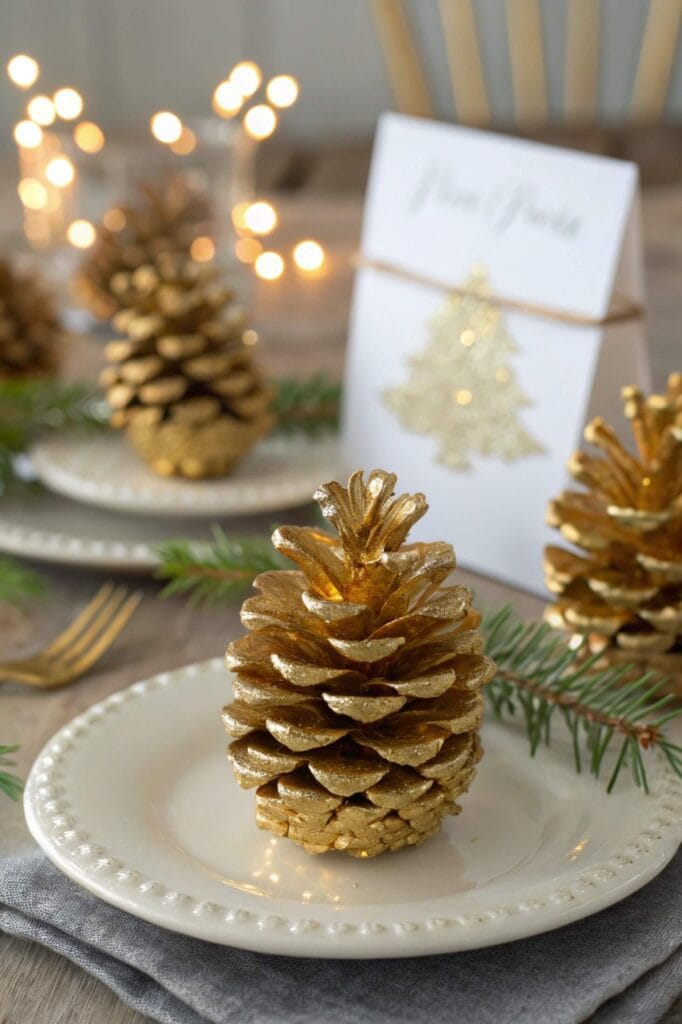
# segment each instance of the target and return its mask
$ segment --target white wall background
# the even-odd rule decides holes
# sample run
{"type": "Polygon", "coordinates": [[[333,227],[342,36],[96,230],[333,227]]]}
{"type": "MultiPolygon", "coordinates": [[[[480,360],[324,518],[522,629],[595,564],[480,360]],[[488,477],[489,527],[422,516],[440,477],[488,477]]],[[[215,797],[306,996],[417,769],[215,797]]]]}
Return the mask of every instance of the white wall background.
{"type": "MultiPolygon", "coordinates": [[[[369,136],[378,114],[392,103],[368,0],[0,0],[0,61],[22,50],[35,56],[44,68],[40,85],[48,92],[65,83],[78,87],[87,99],[87,113],[109,130],[144,131],[150,113],[166,107],[186,116],[208,113],[212,89],[238,59],[254,58],[269,74],[286,71],[299,77],[303,91],[298,106],[285,117],[282,130],[291,136],[317,140],[369,136]]],[[[648,0],[601,0],[602,15],[601,106],[606,117],[617,117],[627,111],[648,0]]],[[[476,0],[488,83],[497,120],[511,116],[511,82],[506,48],[504,0],[476,0]]],[[[440,29],[436,0],[409,0],[409,8],[439,114],[447,119],[455,116],[440,29]]],[[[542,0],[551,109],[561,108],[565,4],[571,0],[542,0]]],[[[21,113],[22,98],[5,77],[0,86],[1,144],[10,144],[10,127],[21,113]]],[[[673,115],[682,111],[682,76],[679,49],[666,112],[673,115]]]]}

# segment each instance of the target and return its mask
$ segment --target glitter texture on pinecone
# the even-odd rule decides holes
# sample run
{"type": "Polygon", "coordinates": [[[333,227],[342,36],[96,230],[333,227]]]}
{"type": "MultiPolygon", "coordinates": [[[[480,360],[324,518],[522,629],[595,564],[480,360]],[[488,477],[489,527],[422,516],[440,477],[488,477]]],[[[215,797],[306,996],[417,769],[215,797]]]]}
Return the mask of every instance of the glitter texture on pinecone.
{"type": "Polygon", "coordinates": [[[271,396],[252,357],[249,343],[255,332],[244,331],[244,316],[233,303],[232,291],[220,282],[214,269],[176,256],[160,256],[155,263],[115,275],[111,285],[123,308],[113,321],[126,338],[110,342],[105,349],[109,365],[100,376],[112,411],[112,425],[126,430],[127,437],[137,452],[158,474],[196,478],[225,475],[242,455],[268,431],[272,421],[269,409],[271,396]]]}
{"type": "Polygon", "coordinates": [[[208,202],[205,196],[190,186],[183,176],[170,176],[157,183],[142,183],[139,188],[140,199],[136,204],[124,205],[109,211],[97,229],[97,241],[81,264],[73,285],[76,298],[98,319],[109,320],[122,308],[120,294],[110,285],[114,276],[121,271],[132,271],[165,253],[189,256],[191,245],[195,238],[206,233],[210,214],[208,202]]]}
{"type": "Polygon", "coordinates": [[[565,492],[550,504],[547,520],[572,544],[584,551],[583,555],[553,545],[545,551],[545,581],[558,600],[547,609],[546,617],[553,626],[588,636],[590,650],[604,653],[604,659],[657,670],[670,677],[671,683],[682,694],[682,373],[671,374],[665,395],[644,396],[632,386],[623,390],[626,417],[631,421],[636,447],[636,455],[625,449],[611,427],[598,418],[587,426],[584,438],[601,452],[598,456],[577,452],[569,463],[569,472],[586,490],[565,492]]]}
{"type": "Polygon", "coordinates": [[[225,661],[234,674],[234,702],[223,710],[224,725],[234,738],[228,753],[240,786],[256,788],[257,825],[301,844],[311,853],[339,850],[361,858],[419,843],[438,831],[444,815],[460,813],[456,799],[469,788],[481,751],[478,735],[483,709],[482,686],[491,678],[495,666],[484,655],[469,591],[463,585],[443,586],[456,563],[449,543],[404,543],[411,527],[428,509],[422,493],[393,498],[396,475],[375,469],[365,482],[360,471],[352,475],[346,488],[336,482],[321,486],[314,496],[339,535],[308,527],[280,527],[273,536],[273,545],[300,566],[298,571],[267,571],[254,581],[259,594],[243,603],[242,620],[249,633],[229,645],[225,661]]]}
{"type": "Polygon", "coordinates": [[[0,259],[0,378],[33,376],[49,374],[56,370],[58,362],[58,349],[62,333],[53,301],[35,274],[17,272],[7,260],[0,259]]]}

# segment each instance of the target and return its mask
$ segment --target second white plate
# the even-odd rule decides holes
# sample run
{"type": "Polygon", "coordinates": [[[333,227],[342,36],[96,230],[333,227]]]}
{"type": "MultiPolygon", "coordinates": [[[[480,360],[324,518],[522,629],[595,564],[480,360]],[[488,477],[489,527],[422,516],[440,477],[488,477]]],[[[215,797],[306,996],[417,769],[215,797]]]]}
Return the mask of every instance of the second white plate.
{"type": "Polygon", "coordinates": [[[36,442],[30,453],[32,465],[43,483],[56,492],[72,499],[112,510],[152,516],[214,516],[240,515],[291,508],[309,501],[318,484],[334,478],[339,468],[338,443],[335,436],[312,440],[300,437],[267,439],[252,450],[237,466],[231,476],[216,480],[192,481],[157,476],[135,455],[119,431],[83,437],[72,433],[59,433],[36,442]]]}
{"type": "Polygon", "coordinates": [[[230,680],[219,658],[140,682],[90,708],[57,733],[44,749],[29,775],[24,806],[30,830],[49,857],[72,879],[113,905],[161,926],[210,941],[271,953],[318,957],[400,957],[470,949],[526,937],[564,925],[617,902],[653,878],[673,856],[679,842],[682,817],[682,784],[661,759],[647,758],[652,796],[639,792],[625,771],[613,795],[606,795],[604,782],[574,773],[570,743],[560,740],[533,760],[528,756],[526,735],[491,721],[484,728],[485,756],[458,818],[448,820],[441,833],[421,846],[363,862],[335,852],[314,858],[286,839],[275,838],[255,827],[253,794],[238,788],[226,760],[220,708],[230,698],[230,680]]]}
{"type": "MultiPolygon", "coordinates": [[[[151,572],[159,565],[158,546],[165,541],[181,537],[198,542],[210,542],[212,521],[205,518],[180,518],[139,516],[110,511],[70,500],[48,490],[41,490],[31,494],[20,493],[3,497],[0,503],[0,552],[54,563],[116,571],[151,572]]],[[[270,513],[256,517],[234,518],[219,523],[230,537],[267,535],[275,517],[270,513]]],[[[300,513],[290,513],[286,517],[298,521],[300,513]]]]}

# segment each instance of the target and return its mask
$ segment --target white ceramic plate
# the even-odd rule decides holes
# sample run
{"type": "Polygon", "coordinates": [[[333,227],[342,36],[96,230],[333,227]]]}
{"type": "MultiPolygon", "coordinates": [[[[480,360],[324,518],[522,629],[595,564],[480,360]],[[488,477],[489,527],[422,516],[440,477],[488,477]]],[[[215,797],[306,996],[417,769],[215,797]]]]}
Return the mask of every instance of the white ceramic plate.
{"type": "MultiPolygon", "coordinates": [[[[3,497],[0,501],[0,552],[62,564],[118,571],[151,572],[160,563],[155,548],[165,540],[182,537],[201,542],[210,539],[211,521],[205,519],[151,518],[106,511],[69,500],[49,491],[38,491],[29,495],[3,497]]],[[[266,534],[273,521],[273,514],[268,514],[247,520],[231,519],[221,524],[230,536],[251,536],[259,532],[266,534]]]]}
{"type": "Polygon", "coordinates": [[[147,468],[127,444],[121,432],[110,431],[84,438],[71,433],[61,433],[41,439],[30,451],[31,462],[42,482],[56,492],[72,499],[112,510],[151,516],[215,516],[255,513],[290,508],[308,501],[319,484],[333,478],[338,470],[338,442],[334,436],[311,440],[301,437],[268,439],[257,446],[237,465],[232,475],[223,479],[196,481],[160,477],[147,468]]]}
{"type": "Polygon", "coordinates": [[[107,901],[146,920],[203,939],[269,953],[340,958],[404,956],[469,949],[525,937],[569,923],[620,900],[655,876],[675,853],[681,834],[682,784],[660,761],[648,759],[653,795],[640,794],[625,774],[616,792],[607,797],[603,783],[574,773],[568,742],[544,751],[536,761],[528,758],[525,737],[495,722],[484,728],[485,755],[459,818],[449,820],[441,834],[420,847],[362,862],[336,852],[314,858],[292,843],[256,829],[252,793],[239,789],[226,762],[220,709],[230,696],[230,680],[219,659],[155,677],[112,696],[77,717],[48,743],[31,770],[25,793],[25,812],[31,832],[50,858],[71,878],[107,901]]]}

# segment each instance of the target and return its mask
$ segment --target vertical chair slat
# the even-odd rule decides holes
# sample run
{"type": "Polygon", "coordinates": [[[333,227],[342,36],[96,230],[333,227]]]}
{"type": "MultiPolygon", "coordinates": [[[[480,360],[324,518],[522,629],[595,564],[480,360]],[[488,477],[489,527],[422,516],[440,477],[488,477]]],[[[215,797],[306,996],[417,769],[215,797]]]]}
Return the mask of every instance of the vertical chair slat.
{"type": "Polygon", "coordinates": [[[634,120],[655,120],[661,115],[666,98],[671,70],[674,58],[682,6],[682,0],[650,0],[650,6],[645,28],[633,92],[631,107],[631,114],[634,120]]]}
{"type": "Polygon", "coordinates": [[[599,70],[600,0],[566,0],[566,43],[564,109],[566,118],[586,122],[594,118],[597,111],[599,70]]]}
{"type": "Polygon", "coordinates": [[[419,56],[413,39],[410,25],[402,0],[372,0],[372,9],[387,67],[390,82],[397,108],[403,113],[427,117],[433,116],[431,103],[419,56]]]}
{"type": "Polygon", "coordinates": [[[463,123],[486,125],[490,120],[490,110],[483,70],[472,0],[440,0],[440,11],[444,40],[448,59],[452,89],[458,120],[463,123]]]}
{"type": "Polygon", "coordinates": [[[538,0],[506,0],[506,20],[517,123],[521,125],[545,121],[547,114],[547,96],[542,26],[538,0]]]}

